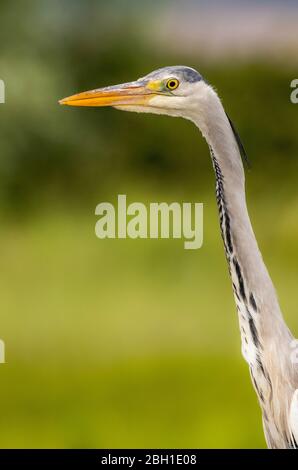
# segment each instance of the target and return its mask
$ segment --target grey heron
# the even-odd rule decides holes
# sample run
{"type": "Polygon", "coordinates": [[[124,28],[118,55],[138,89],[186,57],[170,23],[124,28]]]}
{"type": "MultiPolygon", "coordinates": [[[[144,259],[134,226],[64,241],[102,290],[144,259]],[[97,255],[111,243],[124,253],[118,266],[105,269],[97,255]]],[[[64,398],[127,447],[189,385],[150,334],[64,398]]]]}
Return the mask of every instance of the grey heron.
{"type": "Polygon", "coordinates": [[[173,66],[160,69],[132,82],[93,90],[77,94],[61,100],[61,104],[75,106],[112,106],[120,110],[161,114],[188,119],[199,128],[209,147],[216,180],[216,197],[219,215],[220,227],[239,319],[243,355],[248,364],[252,381],[261,407],[265,437],[269,448],[298,448],[298,370],[291,360],[292,352],[291,346],[294,339],[283,318],[274,287],[263,260],[253,231],[247,209],[245,191],[245,176],[241,157],[244,152],[240,139],[232,123],[228,117],[216,92],[195,69],[184,66],[173,66]]]}

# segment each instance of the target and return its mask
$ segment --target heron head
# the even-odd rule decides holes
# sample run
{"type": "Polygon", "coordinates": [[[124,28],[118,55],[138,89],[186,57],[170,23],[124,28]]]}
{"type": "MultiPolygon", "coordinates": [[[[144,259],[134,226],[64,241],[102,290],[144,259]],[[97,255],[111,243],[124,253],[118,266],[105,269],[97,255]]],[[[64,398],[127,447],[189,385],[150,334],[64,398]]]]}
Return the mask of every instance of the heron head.
{"type": "Polygon", "coordinates": [[[70,96],[61,100],[59,104],[74,106],[93,106],[97,107],[106,106],[112,106],[118,109],[128,111],[143,112],[176,116],[181,116],[192,120],[192,112],[198,107],[198,101],[203,99],[206,92],[206,88],[210,88],[199,73],[192,68],[184,66],[172,66],[157,70],[135,81],[114,86],[96,89],[70,96]]]}

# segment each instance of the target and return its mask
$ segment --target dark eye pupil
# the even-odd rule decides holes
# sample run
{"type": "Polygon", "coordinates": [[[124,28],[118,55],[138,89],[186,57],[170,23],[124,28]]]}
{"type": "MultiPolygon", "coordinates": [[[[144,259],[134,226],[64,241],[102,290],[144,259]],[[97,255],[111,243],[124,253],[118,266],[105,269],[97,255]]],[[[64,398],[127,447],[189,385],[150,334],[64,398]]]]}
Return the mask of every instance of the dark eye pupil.
{"type": "Polygon", "coordinates": [[[170,82],[170,87],[173,88],[175,87],[176,83],[173,81],[170,82]]]}

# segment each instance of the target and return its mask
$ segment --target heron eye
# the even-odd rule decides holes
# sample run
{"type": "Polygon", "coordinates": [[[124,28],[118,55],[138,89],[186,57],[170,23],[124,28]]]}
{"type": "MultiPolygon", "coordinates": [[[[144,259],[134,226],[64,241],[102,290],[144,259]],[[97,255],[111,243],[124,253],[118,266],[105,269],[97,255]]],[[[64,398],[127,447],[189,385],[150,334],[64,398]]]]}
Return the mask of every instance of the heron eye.
{"type": "Polygon", "coordinates": [[[179,81],[177,79],[173,79],[173,78],[167,81],[166,87],[170,90],[175,90],[179,85],[179,81]]]}

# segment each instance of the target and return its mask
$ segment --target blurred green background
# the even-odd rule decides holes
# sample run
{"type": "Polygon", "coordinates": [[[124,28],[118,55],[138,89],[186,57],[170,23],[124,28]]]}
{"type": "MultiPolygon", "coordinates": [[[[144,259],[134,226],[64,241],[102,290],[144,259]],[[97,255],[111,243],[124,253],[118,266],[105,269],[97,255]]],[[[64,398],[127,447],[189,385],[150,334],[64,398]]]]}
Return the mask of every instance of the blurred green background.
{"type": "Polygon", "coordinates": [[[148,447],[265,447],[260,411],[240,349],[240,334],[218,226],[213,177],[207,146],[191,122],[155,116],[116,112],[112,109],[59,108],[58,99],[82,90],[133,80],[161,66],[178,64],[193,65],[217,88],[227,110],[238,127],[253,167],[247,174],[247,196],[251,217],[262,251],[277,288],[285,318],[294,333],[298,331],[297,305],[298,261],[297,119],[298,107],[290,103],[290,82],[298,76],[296,55],[292,53],[291,36],[279,51],[271,40],[277,34],[269,21],[283,5],[284,36],[297,12],[290,2],[267,2],[266,10],[256,3],[234,2],[136,2],[77,0],[30,1],[0,1],[0,77],[6,83],[6,103],[0,106],[0,280],[1,338],[6,342],[6,365],[0,365],[1,447],[148,447]],[[116,202],[117,194],[127,194],[128,202],[175,201],[204,202],[204,246],[199,251],[185,251],[180,240],[98,240],[94,235],[96,205],[103,201],[116,202]],[[224,41],[224,33],[240,24],[223,18],[231,9],[246,26],[238,41],[224,41]],[[255,19],[265,12],[267,32],[262,41],[244,43],[246,32],[254,37],[255,19]],[[255,14],[247,15],[247,8],[256,9],[255,14]],[[205,24],[206,39],[199,36],[205,24]]]}

